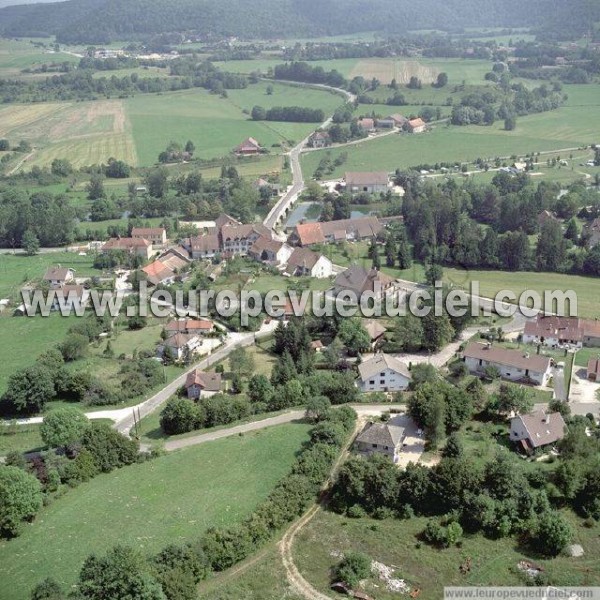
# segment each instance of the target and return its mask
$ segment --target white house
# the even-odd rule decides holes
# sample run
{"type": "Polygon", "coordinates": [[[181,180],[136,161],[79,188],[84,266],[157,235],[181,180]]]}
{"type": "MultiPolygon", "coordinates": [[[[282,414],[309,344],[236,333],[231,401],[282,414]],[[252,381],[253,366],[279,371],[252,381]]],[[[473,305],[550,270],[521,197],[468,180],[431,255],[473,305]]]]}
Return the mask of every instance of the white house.
{"type": "Polygon", "coordinates": [[[502,378],[514,381],[521,381],[538,385],[547,385],[551,372],[552,360],[548,357],[531,353],[521,350],[515,350],[493,345],[473,342],[468,344],[463,353],[464,360],[471,373],[482,374],[488,366],[497,368],[502,378]]]}
{"type": "Polygon", "coordinates": [[[577,347],[600,347],[600,321],[582,319],[575,317],[566,317],[538,314],[536,319],[527,321],[524,328],[523,343],[542,344],[548,347],[555,347],[566,345],[577,347]]]}
{"type": "Polygon", "coordinates": [[[344,179],[346,183],[346,189],[350,194],[368,193],[372,194],[379,193],[386,193],[389,188],[389,178],[388,173],[384,171],[378,172],[347,172],[344,179]]]}
{"type": "Polygon", "coordinates": [[[293,248],[286,243],[264,236],[260,236],[253,244],[248,251],[248,256],[260,262],[264,262],[276,266],[282,265],[286,263],[293,252],[293,248]]]}
{"type": "Polygon", "coordinates": [[[354,449],[359,453],[367,456],[375,453],[382,454],[389,457],[394,463],[398,462],[399,455],[401,451],[403,442],[406,436],[404,428],[399,426],[388,423],[368,423],[363,430],[357,437],[354,444],[354,449]]]}
{"type": "Polygon", "coordinates": [[[564,437],[566,430],[566,425],[561,414],[557,412],[544,414],[541,410],[532,413],[524,415],[519,415],[511,419],[510,432],[510,440],[521,445],[526,452],[557,442],[564,437]]]}
{"type": "Polygon", "coordinates": [[[192,355],[198,352],[202,344],[202,340],[198,334],[176,333],[165,339],[159,347],[159,355],[162,355],[167,347],[170,348],[172,354],[176,360],[183,360],[187,348],[192,355]]]}
{"type": "Polygon", "coordinates": [[[56,267],[49,267],[45,273],[43,279],[45,282],[49,283],[50,287],[57,288],[62,286],[74,280],[74,270],[70,268],[65,268],[58,266],[56,267]]]}
{"type": "Polygon", "coordinates": [[[388,392],[406,390],[410,384],[411,376],[407,366],[397,358],[383,353],[378,353],[371,358],[363,362],[358,366],[359,376],[357,382],[357,386],[364,392],[379,391],[388,392]]]}
{"type": "Polygon", "coordinates": [[[286,261],[285,273],[291,276],[307,276],[320,279],[332,276],[333,272],[333,262],[325,256],[321,254],[314,252],[307,248],[296,247],[286,261]]]}

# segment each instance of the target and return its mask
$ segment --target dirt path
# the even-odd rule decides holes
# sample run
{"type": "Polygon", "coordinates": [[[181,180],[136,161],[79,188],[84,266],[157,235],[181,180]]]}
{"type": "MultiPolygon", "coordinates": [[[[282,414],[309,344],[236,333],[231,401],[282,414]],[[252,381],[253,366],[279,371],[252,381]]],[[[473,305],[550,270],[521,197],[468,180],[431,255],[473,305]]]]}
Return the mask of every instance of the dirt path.
{"type": "Polygon", "coordinates": [[[32,151],[20,160],[7,174],[7,176],[9,176],[15,174],[23,165],[26,162],[34,155],[35,151],[36,150],[32,150],[32,151]]]}
{"type": "Polygon", "coordinates": [[[296,536],[315,516],[322,507],[327,504],[332,484],[340,467],[347,458],[355,437],[364,425],[365,419],[358,417],[355,429],[333,466],[330,475],[322,487],[323,492],[318,503],[314,505],[297,521],[287,530],[279,544],[279,552],[285,569],[288,582],[294,591],[306,600],[332,600],[330,596],[325,595],[314,588],[302,575],[294,562],[293,553],[293,546],[296,536]]]}

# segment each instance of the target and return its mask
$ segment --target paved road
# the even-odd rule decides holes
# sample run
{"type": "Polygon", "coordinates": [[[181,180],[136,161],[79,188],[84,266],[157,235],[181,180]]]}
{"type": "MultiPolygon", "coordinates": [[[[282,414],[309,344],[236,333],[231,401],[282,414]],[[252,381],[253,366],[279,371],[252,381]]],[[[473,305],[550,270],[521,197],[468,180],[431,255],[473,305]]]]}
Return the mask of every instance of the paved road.
{"type": "MultiPolygon", "coordinates": [[[[265,226],[273,230],[286,214],[288,210],[294,203],[305,187],[304,179],[300,163],[300,155],[305,149],[307,143],[310,136],[308,136],[288,152],[292,174],[292,185],[271,210],[263,222],[265,226]]],[[[344,96],[348,102],[353,102],[357,97],[343,89],[318,84],[310,85],[299,84],[295,82],[284,82],[280,81],[279,83],[286,83],[300,87],[308,87],[320,89],[337,93],[344,96]]],[[[319,126],[324,129],[329,126],[333,120],[331,116],[319,126]]]]}
{"type": "MultiPolygon", "coordinates": [[[[203,433],[190,437],[178,440],[166,441],[164,450],[171,451],[200,444],[207,442],[248,432],[260,430],[273,426],[298,421],[304,418],[305,410],[291,410],[291,411],[272,417],[216,431],[203,433]]],[[[370,405],[360,404],[355,404],[349,405],[356,411],[359,416],[377,416],[392,409],[405,409],[404,404],[374,404],[370,405]]]]}

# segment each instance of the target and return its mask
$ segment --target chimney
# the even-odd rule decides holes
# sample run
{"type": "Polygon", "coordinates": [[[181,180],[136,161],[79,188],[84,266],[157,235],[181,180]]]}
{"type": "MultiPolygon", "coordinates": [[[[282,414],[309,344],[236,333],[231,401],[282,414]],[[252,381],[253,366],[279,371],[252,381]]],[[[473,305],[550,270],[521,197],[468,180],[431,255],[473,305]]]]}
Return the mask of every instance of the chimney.
{"type": "Polygon", "coordinates": [[[545,416],[544,421],[544,423],[549,424],[550,422],[551,416],[548,412],[545,416]]]}

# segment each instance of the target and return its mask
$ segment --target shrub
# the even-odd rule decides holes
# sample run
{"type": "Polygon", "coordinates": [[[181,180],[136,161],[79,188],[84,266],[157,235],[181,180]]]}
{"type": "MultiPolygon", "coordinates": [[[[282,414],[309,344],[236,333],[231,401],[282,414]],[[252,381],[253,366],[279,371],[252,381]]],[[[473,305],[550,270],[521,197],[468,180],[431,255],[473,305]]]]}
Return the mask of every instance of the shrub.
{"type": "Polygon", "coordinates": [[[42,506],[42,494],[40,482],[32,475],[17,467],[11,466],[0,466],[0,535],[10,537],[17,536],[20,532],[23,521],[32,519],[42,506]]]}
{"type": "Polygon", "coordinates": [[[369,577],[371,570],[371,559],[363,553],[350,551],[344,557],[335,570],[336,579],[345,583],[351,588],[355,588],[359,585],[360,581],[369,577]]]}
{"type": "Polygon", "coordinates": [[[105,423],[98,423],[92,422],[88,428],[84,433],[81,442],[84,449],[88,450],[93,459],[96,466],[102,472],[109,472],[116,468],[136,462],[139,450],[138,443],[124,436],[105,423]]]}
{"type": "Polygon", "coordinates": [[[203,415],[198,405],[189,399],[173,397],[169,400],[161,412],[160,421],[160,425],[163,432],[169,435],[179,434],[199,429],[202,425],[204,420],[203,415]]]}
{"type": "Polygon", "coordinates": [[[42,439],[47,446],[54,448],[67,446],[79,441],[89,425],[89,420],[83,413],[76,408],[72,407],[65,407],[52,410],[45,416],[40,428],[40,432],[42,439]]]}

